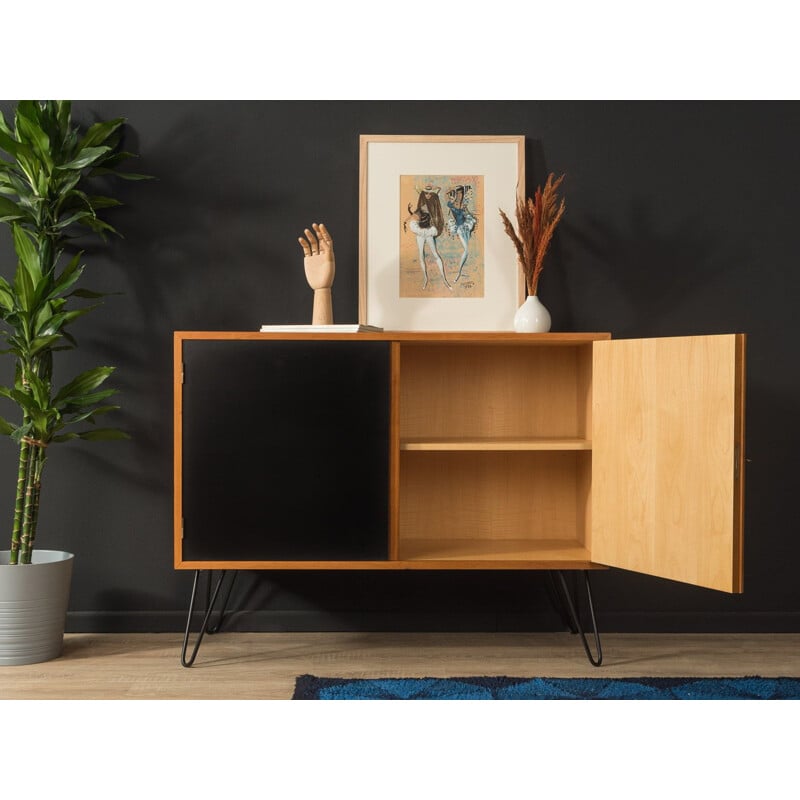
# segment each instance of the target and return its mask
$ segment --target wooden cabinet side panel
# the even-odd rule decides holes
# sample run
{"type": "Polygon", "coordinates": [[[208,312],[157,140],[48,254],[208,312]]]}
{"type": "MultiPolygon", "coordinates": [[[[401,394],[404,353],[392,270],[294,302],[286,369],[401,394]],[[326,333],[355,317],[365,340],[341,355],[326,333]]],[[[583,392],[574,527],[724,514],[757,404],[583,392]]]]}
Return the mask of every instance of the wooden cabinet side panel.
{"type": "MultiPolygon", "coordinates": [[[[593,349],[591,345],[577,348],[577,411],[579,424],[578,435],[591,441],[592,433],[592,381],[593,349]]],[[[592,460],[590,452],[586,452],[579,458],[578,483],[578,511],[581,530],[581,539],[587,549],[591,551],[591,529],[592,460]]]]}
{"type": "Polygon", "coordinates": [[[594,347],[593,381],[592,558],[599,563],[724,591],[740,591],[741,547],[740,519],[735,519],[735,462],[741,412],[736,392],[741,393],[740,364],[737,358],[739,339],[734,335],[598,342],[594,347]]]}
{"type": "Polygon", "coordinates": [[[176,333],[173,339],[173,544],[173,556],[175,569],[179,567],[183,560],[182,551],[182,456],[183,422],[182,400],[183,388],[183,339],[176,333]]]}
{"type": "Polygon", "coordinates": [[[393,341],[391,345],[390,384],[390,432],[389,455],[390,459],[389,470],[389,516],[388,527],[389,535],[388,552],[390,560],[397,560],[399,548],[400,440],[400,413],[399,409],[401,348],[399,343],[393,341]]]}
{"type": "Polygon", "coordinates": [[[745,457],[745,412],[746,382],[746,336],[740,333],[736,338],[735,437],[735,470],[733,513],[734,530],[733,551],[733,592],[744,592],[744,567],[743,563],[744,543],[744,515],[745,457]]]}

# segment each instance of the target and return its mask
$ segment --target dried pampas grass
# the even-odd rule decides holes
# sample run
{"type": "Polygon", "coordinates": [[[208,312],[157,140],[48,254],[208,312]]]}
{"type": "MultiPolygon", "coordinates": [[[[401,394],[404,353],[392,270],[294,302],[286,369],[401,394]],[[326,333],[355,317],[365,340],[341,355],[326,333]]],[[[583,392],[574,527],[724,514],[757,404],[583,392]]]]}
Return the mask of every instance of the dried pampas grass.
{"type": "Polygon", "coordinates": [[[558,201],[557,191],[565,176],[563,174],[556,179],[552,172],[548,177],[544,187],[537,187],[534,197],[526,200],[518,199],[516,207],[517,233],[507,215],[500,208],[500,213],[506,232],[513,242],[517,251],[519,265],[525,277],[528,295],[536,295],[545,257],[556,227],[565,211],[565,200],[558,201]]]}

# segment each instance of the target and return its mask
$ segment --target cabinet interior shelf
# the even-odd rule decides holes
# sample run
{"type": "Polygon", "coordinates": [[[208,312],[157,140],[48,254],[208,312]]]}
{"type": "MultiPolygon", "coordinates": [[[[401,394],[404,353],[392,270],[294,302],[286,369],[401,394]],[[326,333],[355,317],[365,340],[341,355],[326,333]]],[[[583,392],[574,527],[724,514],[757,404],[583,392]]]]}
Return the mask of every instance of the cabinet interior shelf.
{"type": "Polygon", "coordinates": [[[399,561],[469,561],[498,562],[509,561],[550,563],[573,561],[591,563],[591,557],[587,548],[576,540],[520,539],[407,539],[401,542],[399,552],[399,561]]]}
{"type": "Polygon", "coordinates": [[[401,439],[400,451],[580,451],[591,450],[592,446],[591,441],[585,438],[551,437],[520,438],[516,437],[465,437],[414,437],[401,439]]]}

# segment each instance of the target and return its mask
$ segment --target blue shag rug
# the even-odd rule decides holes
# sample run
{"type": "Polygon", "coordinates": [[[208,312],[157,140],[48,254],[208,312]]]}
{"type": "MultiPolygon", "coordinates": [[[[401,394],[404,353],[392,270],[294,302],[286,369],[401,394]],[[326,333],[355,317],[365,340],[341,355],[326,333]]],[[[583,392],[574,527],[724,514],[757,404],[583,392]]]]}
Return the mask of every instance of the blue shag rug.
{"type": "Polygon", "coordinates": [[[705,678],[674,677],[670,678],[524,678],[502,677],[418,678],[380,678],[370,679],[326,678],[309,675],[297,677],[293,699],[302,700],[645,700],[800,700],[800,678],[727,677],[705,678]]]}

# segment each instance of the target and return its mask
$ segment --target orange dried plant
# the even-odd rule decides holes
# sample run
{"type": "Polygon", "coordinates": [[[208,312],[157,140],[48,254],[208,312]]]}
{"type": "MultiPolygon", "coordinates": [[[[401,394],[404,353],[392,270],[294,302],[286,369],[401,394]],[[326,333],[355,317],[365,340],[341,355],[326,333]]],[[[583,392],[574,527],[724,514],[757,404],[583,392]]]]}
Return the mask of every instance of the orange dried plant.
{"type": "Polygon", "coordinates": [[[528,295],[536,295],[545,257],[556,227],[565,211],[565,199],[559,200],[557,192],[565,176],[556,177],[550,172],[544,187],[537,187],[533,198],[522,200],[518,198],[516,206],[517,233],[507,215],[500,208],[500,213],[506,232],[513,242],[517,251],[519,265],[525,278],[528,295]]]}

